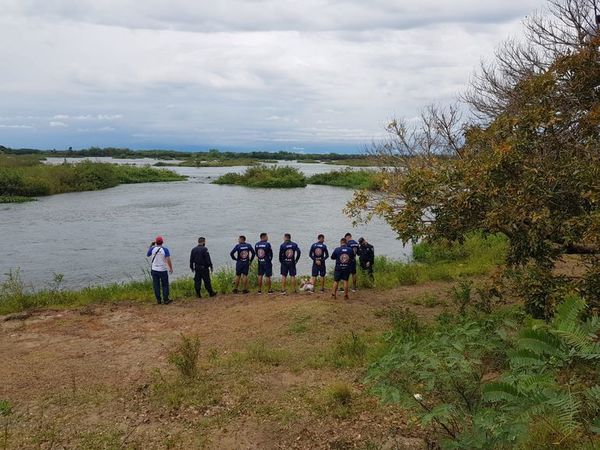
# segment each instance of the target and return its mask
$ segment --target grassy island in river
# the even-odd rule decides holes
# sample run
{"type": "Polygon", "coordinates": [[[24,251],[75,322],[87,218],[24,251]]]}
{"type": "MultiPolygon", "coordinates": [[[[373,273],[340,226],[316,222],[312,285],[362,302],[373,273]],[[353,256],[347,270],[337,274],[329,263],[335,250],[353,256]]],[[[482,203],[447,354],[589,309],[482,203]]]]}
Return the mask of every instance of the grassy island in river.
{"type": "Polygon", "coordinates": [[[46,165],[42,163],[39,157],[33,156],[0,155],[0,203],[21,202],[33,199],[38,196],[43,196],[69,192],[87,191],[104,189],[123,184],[154,182],[179,181],[187,178],[169,170],[146,167],[127,166],[105,163],[90,162],[86,161],[76,164],[46,165]]]}

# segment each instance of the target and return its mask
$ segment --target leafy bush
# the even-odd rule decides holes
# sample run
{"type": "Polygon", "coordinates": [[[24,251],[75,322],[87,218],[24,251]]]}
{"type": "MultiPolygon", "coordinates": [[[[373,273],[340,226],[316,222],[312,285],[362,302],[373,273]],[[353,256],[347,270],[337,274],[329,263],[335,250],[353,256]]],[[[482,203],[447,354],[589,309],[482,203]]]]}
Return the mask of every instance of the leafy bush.
{"type": "Polygon", "coordinates": [[[232,173],[228,173],[213,181],[214,184],[227,184],[258,188],[288,188],[305,187],[307,183],[304,174],[295,168],[289,167],[283,167],[259,165],[247,168],[244,174],[232,173]]]}
{"type": "Polygon", "coordinates": [[[532,447],[532,430],[537,430],[536,439],[544,438],[549,441],[535,443],[536,448],[550,448],[554,442],[562,442],[562,448],[575,448],[584,440],[598,443],[600,401],[598,379],[600,372],[600,344],[598,340],[600,321],[596,315],[584,321],[580,318],[586,307],[585,302],[577,297],[568,297],[557,310],[555,319],[549,324],[530,320],[522,325],[521,316],[512,314],[493,315],[477,320],[466,317],[455,319],[446,317],[434,327],[413,327],[410,320],[402,325],[397,334],[391,334],[392,344],[387,354],[371,367],[369,377],[375,391],[387,402],[399,402],[420,416],[422,424],[436,432],[443,448],[479,449],[532,447]]]}
{"type": "Polygon", "coordinates": [[[169,356],[169,362],[173,364],[184,378],[195,378],[198,374],[198,364],[200,348],[201,346],[199,337],[195,336],[188,336],[182,335],[180,342],[177,347],[169,356]]]}

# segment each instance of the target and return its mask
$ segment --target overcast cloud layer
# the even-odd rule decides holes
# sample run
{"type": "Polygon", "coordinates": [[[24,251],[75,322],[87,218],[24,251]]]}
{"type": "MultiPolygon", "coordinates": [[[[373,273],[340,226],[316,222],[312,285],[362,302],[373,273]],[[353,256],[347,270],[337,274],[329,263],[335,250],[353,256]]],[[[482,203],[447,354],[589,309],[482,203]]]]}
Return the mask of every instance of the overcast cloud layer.
{"type": "Polygon", "coordinates": [[[210,148],[327,151],[357,151],[374,139],[381,137],[384,125],[394,116],[414,117],[425,104],[451,101],[465,86],[480,58],[490,57],[494,47],[505,38],[518,33],[523,18],[542,5],[542,0],[498,0],[482,1],[330,0],[201,0],[0,0],[0,146],[51,148],[103,146],[192,149],[210,148]]]}

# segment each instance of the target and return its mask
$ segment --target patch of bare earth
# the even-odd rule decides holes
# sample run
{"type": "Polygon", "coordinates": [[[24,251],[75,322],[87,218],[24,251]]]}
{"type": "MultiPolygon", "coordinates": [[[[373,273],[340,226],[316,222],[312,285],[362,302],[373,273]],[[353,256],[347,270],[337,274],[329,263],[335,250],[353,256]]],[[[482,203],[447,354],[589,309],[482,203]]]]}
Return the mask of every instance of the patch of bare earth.
{"type": "Polygon", "coordinates": [[[363,383],[370,355],[360,355],[354,360],[336,352],[341,343],[357,335],[372,353],[381,347],[383,333],[391,327],[387,310],[408,308],[427,321],[444,310],[443,301],[430,308],[410,300],[431,293],[444,299],[449,285],[434,283],[423,286],[407,287],[383,292],[364,291],[353,294],[347,303],[321,294],[229,296],[198,300],[184,299],[167,306],[144,304],[122,304],[87,306],[79,310],[42,311],[9,320],[0,320],[0,399],[9,401],[14,411],[5,420],[0,439],[9,449],[34,448],[51,449],[122,448],[157,449],[170,448],[279,449],[286,448],[411,448],[424,448],[423,431],[401,408],[381,405],[363,383]],[[201,340],[200,375],[193,381],[182,378],[168,360],[183,335],[197,335],[201,340]],[[332,389],[342,384],[351,392],[339,401],[332,389]]]}

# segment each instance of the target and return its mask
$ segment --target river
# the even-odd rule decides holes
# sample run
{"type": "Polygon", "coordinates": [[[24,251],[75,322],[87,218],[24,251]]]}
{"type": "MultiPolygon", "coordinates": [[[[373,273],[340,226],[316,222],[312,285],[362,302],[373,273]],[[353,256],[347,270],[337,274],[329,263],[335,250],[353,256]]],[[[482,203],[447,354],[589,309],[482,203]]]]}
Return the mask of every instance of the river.
{"type": "MultiPolygon", "coordinates": [[[[375,252],[396,259],[408,259],[411,249],[402,245],[388,226],[380,220],[355,228],[341,210],[352,197],[352,190],[334,187],[310,185],[306,188],[290,189],[256,189],[234,186],[212,185],[211,180],[229,171],[243,171],[246,167],[204,168],[172,167],[174,171],[188,176],[188,181],[123,185],[108,190],[63,194],[39,198],[36,202],[17,204],[0,204],[0,235],[3,241],[1,248],[0,275],[19,268],[27,287],[38,290],[48,287],[55,273],[64,275],[64,286],[73,289],[93,285],[142,279],[149,265],[145,253],[150,242],[159,234],[165,238],[165,245],[171,251],[176,277],[189,276],[189,253],[199,236],[205,236],[215,267],[232,264],[229,253],[241,233],[252,243],[256,242],[260,232],[268,232],[274,248],[278,248],[284,232],[289,232],[304,252],[298,266],[301,274],[309,272],[308,249],[319,233],[325,234],[330,249],[334,248],[342,235],[349,231],[357,238],[363,236],[375,246],[375,252]]],[[[339,166],[285,162],[309,175],[339,169],[339,166]]],[[[93,159],[140,165],[153,164],[154,160],[113,160],[109,158],[93,159]]],[[[48,163],[63,162],[62,157],[48,163]]]]}

